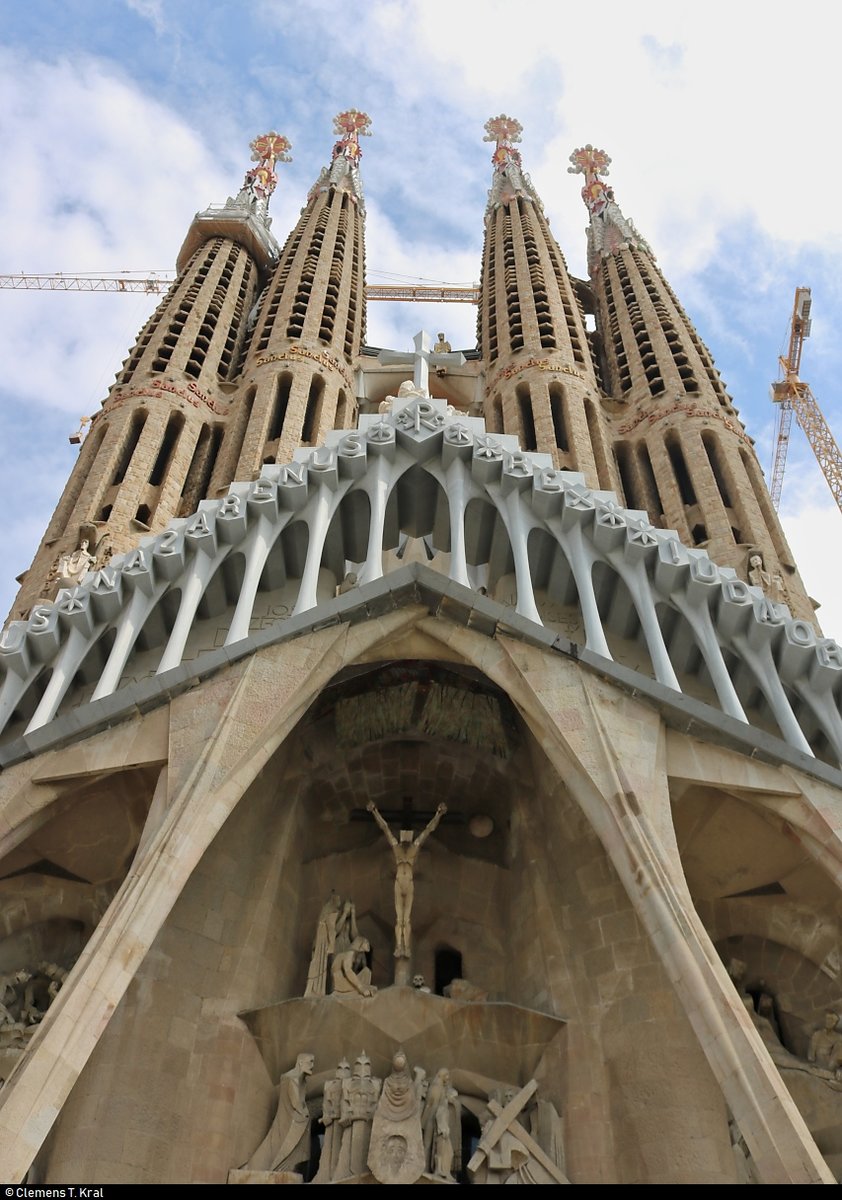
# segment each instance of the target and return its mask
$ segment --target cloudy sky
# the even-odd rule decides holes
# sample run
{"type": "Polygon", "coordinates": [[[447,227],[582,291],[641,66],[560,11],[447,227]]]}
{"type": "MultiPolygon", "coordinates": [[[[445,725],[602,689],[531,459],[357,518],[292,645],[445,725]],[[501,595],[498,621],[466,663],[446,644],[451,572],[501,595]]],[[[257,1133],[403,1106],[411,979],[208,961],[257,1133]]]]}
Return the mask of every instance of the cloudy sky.
{"type": "MultiPolygon", "coordinates": [[[[248,163],[248,141],[272,128],[290,137],[294,153],[273,200],[274,232],[283,241],[332,145],[332,115],[348,106],[367,110],[373,122],[362,165],[368,208],[368,282],[391,282],[400,277],[466,284],[478,278],[490,147],[482,142],[484,120],[505,111],[524,125],[522,152],[573,273],[584,275],[585,211],[566,162],[571,149],[590,141],[612,155],[611,182],[711,349],[769,474],[775,413],[767,392],[786,342],[794,288],[812,286],[814,322],[801,370],[842,441],[842,218],[832,182],[838,169],[830,122],[837,111],[837,51],[824,0],[790,4],[709,0],[703,5],[605,0],[598,6],[529,0],[371,0],[359,5],[320,0],[31,0],[7,6],[0,44],[0,129],[4,154],[0,193],[0,272],[170,272],[193,213],[236,192],[248,163]]],[[[155,299],[139,296],[0,291],[0,456],[6,513],[0,607],[5,614],[77,453],[67,442],[81,415],[96,411],[155,299]]],[[[801,431],[794,430],[781,510],[786,530],[827,634],[842,640],[842,519],[801,431]]],[[[471,307],[371,304],[369,342],[403,349],[420,327],[445,330],[456,348],[474,345],[475,312],[471,307]]]]}

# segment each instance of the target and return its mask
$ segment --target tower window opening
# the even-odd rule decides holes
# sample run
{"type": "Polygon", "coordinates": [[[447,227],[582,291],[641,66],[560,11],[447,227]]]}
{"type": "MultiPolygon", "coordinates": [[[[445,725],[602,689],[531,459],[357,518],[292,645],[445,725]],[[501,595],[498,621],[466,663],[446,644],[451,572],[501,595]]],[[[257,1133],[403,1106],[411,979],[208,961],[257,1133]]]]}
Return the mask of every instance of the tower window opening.
{"type": "Polygon", "coordinates": [[[638,461],[645,484],[651,501],[646,507],[652,512],[656,513],[658,517],[662,516],[664,509],[663,503],[648,448],[644,442],[638,446],[638,461]]]}
{"type": "Polygon", "coordinates": [[[519,407],[523,449],[527,451],[535,451],[537,447],[536,432],[530,390],[528,384],[519,384],[516,388],[516,395],[519,407]]]}
{"type": "Polygon", "coordinates": [[[228,478],[243,478],[246,470],[240,471],[239,464],[252,414],[256,392],[256,387],[250,387],[243,401],[241,418],[236,425],[229,425],[226,440],[230,440],[230,450],[226,444],[225,453],[225,467],[228,478]]]}
{"type": "Polygon", "coordinates": [[[598,412],[592,399],[588,397],[584,400],[584,405],[590,441],[597,473],[598,487],[607,490],[611,490],[613,486],[608,467],[608,462],[598,412]]]}
{"type": "Polygon", "coordinates": [[[700,545],[708,540],[708,535],[706,527],[704,524],[695,524],[691,530],[691,534],[695,545],[700,545]]]}
{"type": "Polygon", "coordinates": [[[284,372],[277,378],[271,419],[268,434],[268,441],[275,441],[282,433],[288,405],[292,382],[292,373],[284,372]]]}
{"type": "Polygon", "coordinates": [[[304,444],[312,444],[318,428],[318,418],[321,401],[325,386],[325,381],[321,376],[315,375],[311,382],[302,429],[301,439],[304,444]]]}
{"type": "Polygon", "coordinates": [[[142,504],[138,508],[135,514],[135,520],[147,527],[151,524],[152,514],[150,507],[146,504],[142,504]]]}
{"type": "Polygon", "coordinates": [[[345,389],[340,389],[337,399],[337,404],[335,420],[335,428],[344,429],[348,427],[348,401],[345,389]]]}
{"type": "Polygon", "coordinates": [[[555,441],[557,448],[565,452],[569,449],[564,406],[564,392],[562,386],[556,382],[552,382],[548,388],[555,441]]]}
{"type": "Polygon", "coordinates": [[[179,414],[174,414],[168,421],[162,441],[156,459],[149,477],[149,483],[153,486],[159,486],[163,481],[172,459],[179,436],[184,425],[184,418],[179,414]]]}
{"type": "Polygon", "coordinates": [[[463,978],[463,962],[461,952],[448,945],[440,945],[435,952],[434,981],[434,990],[436,994],[442,995],[445,988],[455,979],[463,978]]]}
{"type": "Polygon", "coordinates": [[[139,409],[132,416],[130,427],[119,458],[112,480],[112,486],[123,482],[146,421],[148,414],[145,409],[139,409]]]}
{"type": "Polygon", "coordinates": [[[616,445],[616,458],[627,508],[638,509],[643,507],[638,494],[633,472],[633,459],[631,446],[626,442],[621,442],[616,445]]]}
{"type": "Polygon", "coordinates": [[[697,501],[694,487],[684,456],[680,443],[675,435],[670,435],[666,441],[666,446],[683,504],[687,506],[695,505],[697,501]]]}
{"type": "Polygon", "coordinates": [[[209,426],[205,423],[200,432],[182,490],[178,516],[184,516],[194,511],[199,501],[207,496],[209,483],[222,441],[224,431],[221,425],[209,426]]]}
{"type": "Polygon", "coordinates": [[[732,502],[715,437],[711,432],[706,431],[702,433],[701,439],[723,503],[726,508],[732,507],[732,502]]]}

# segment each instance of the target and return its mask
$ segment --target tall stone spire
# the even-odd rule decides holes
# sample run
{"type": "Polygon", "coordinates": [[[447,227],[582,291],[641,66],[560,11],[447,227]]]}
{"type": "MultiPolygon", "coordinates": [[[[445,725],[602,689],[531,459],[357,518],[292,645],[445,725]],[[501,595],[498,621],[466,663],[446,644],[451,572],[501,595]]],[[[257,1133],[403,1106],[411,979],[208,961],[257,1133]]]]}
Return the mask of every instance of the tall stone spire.
{"type": "Polygon", "coordinates": [[[502,114],[486,122],[486,141],[494,142],[492,183],[486,213],[478,339],[487,374],[485,416],[489,429],[518,435],[524,448],[549,453],[559,467],[581,471],[592,486],[613,489],[618,483],[599,397],[599,385],[588,342],[582,305],[562,254],[544,216],[543,207],[516,148],[523,129],[517,120],[502,114]]]}
{"type": "Polygon", "coordinates": [[[299,445],[318,445],[329,429],[349,427],[355,418],[353,367],[364,337],[364,200],[359,168],[361,136],[370,136],[370,117],[354,108],[338,114],[333,125],[337,136],[329,166],[325,166],[309,193],[298,222],[288,238],[255,315],[254,331],[244,374],[245,395],[241,398],[237,434],[226,451],[225,466],[231,478],[249,478],[266,463],[287,461],[299,445]]]}
{"type": "Polygon", "coordinates": [[[766,583],[772,599],[788,603],[795,616],[813,619],[813,611],[773,507],[754,449],[708,351],[655,262],[652,250],[617,204],[612,188],[603,181],[612,159],[589,144],[571,153],[569,172],[585,176],[581,195],[589,213],[588,244],[589,268],[597,306],[597,325],[605,390],[621,406],[614,417],[614,448],[627,505],[647,511],[655,525],[675,529],[686,545],[705,547],[717,563],[735,568],[746,582],[751,571],[766,583]]]}
{"type": "Polygon", "coordinates": [[[191,511],[219,482],[219,456],[236,403],[234,397],[249,333],[248,318],[259,293],[262,279],[277,259],[278,247],[269,229],[268,202],[276,184],[275,163],[290,161],[288,139],[272,131],[251,142],[253,162],[238,196],[195,215],[177,260],[178,276],[137,339],[99,413],[94,418],[76,464],[30,569],[25,574],[11,615],[22,617],[39,598],[52,598],[59,586],[66,585],[68,556],[85,549],[73,562],[101,565],[109,555],[130,549],[145,532],[159,530],[172,518],[191,511]]]}

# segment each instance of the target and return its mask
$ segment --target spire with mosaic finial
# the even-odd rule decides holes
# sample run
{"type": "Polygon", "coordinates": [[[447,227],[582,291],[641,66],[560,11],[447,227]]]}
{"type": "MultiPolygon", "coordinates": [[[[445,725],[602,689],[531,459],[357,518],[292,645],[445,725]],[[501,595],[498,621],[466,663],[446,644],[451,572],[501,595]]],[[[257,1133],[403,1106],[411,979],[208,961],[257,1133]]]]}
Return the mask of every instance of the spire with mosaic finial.
{"type": "Polygon", "coordinates": [[[359,206],[361,213],[365,211],[363,191],[359,168],[362,151],[359,141],[360,136],[370,136],[371,117],[366,113],[353,108],[337,114],[334,120],[334,132],[339,139],[334,143],[330,167],[324,167],[308,195],[307,204],[311,203],[318,195],[327,191],[332,187],[347,192],[352,201],[359,206]]]}
{"type": "Polygon", "coordinates": [[[520,142],[523,128],[518,120],[504,114],[488,119],[484,126],[486,133],[483,140],[496,143],[491,159],[494,172],[488,202],[487,213],[503,205],[507,206],[514,197],[523,197],[541,205],[529,175],[522,170],[522,157],[515,144],[520,142]]]}
{"type": "Polygon", "coordinates": [[[588,144],[571,152],[568,173],[584,175],[585,181],[581,191],[582,199],[590,214],[589,241],[589,255],[605,258],[627,247],[641,248],[654,258],[650,247],[638,232],[630,219],[625,218],[614,198],[614,190],[599,177],[608,175],[611,158],[606,152],[588,144]]]}
{"type": "Polygon", "coordinates": [[[291,143],[284,135],[272,131],[254,138],[250,144],[251,160],[258,165],[246,171],[243,185],[234,203],[249,207],[265,219],[267,215],[269,200],[277,185],[278,179],[274,167],[277,162],[292,162],[290,153],[291,143]]]}

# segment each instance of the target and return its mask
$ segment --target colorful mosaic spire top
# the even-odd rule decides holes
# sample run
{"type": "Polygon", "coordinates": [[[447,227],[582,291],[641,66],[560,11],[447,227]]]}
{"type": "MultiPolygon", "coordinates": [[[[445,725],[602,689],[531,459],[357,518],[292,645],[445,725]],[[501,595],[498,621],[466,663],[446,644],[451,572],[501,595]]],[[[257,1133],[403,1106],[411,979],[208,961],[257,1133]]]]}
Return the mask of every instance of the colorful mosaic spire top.
{"type": "Polygon", "coordinates": [[[570,161],[573,165],[568,168],[568,172],[574,174],[584,174],[585,182],[581,192],[583,200],[590,213],[594,216],[601,214],[609,201],[613,199],[612,190],[604,184],[599,175],[608,175],[611,158],[604,152],[588,144],[584,147],[574,150],[570,157],[570,161]]]}
{"type": "Polygon", "coordinates": [[[359,143],[359,136],[371,136],[370,130],[371,118],[365,113],[355,109],[351,109],[339,113],[334,119],[334,132],[339,136],[339,140],[334,147],[333,157],[337,158],[341,154],[355,165],[359,162],[362,152],[359,143]]]}
{"type": "Polygon", "coordinates": [[[273,131],[256,137],[250,144],[251,159],[257,166],[249,169],[246,173],[241,194],[254,201],[264,212],[278,182],[274,167],[276,162],[289,162],[293,160],[290,154],[291,142],[284,136],[273,131]]]}
{"type": "Polygon", "coordinates": [[[502,114],[497,117],[489,119],[484,126],[486,134],[482,140],[496,143],[492,161],[495,171],[503,170],[512,163],[521,168],[521,156],[514,144],[520,142],[523,128],[518,120],[502,114]]]}
{"type": "Polygon", "coordinates": [[[521,156],[514,143],[520,142],[523,128],[519,121],[503,113],[485,122],[486,135],[482,140],[496,143],[492,156],[493,174],[485,217],[502,206],[507,207],[515,197],[521,197],[541,207],[540,201],[529,177],[523,170],[521,156]]]}
{"type": "Polygon", "coordinates": [[[600,176],[608,175],[611,158],[603,151],[589,144],[574,150],[569,159],[572,165],[568,169],[568,173],[584,175],[585,181],[581,191],[582,198],[590,214],[589,237],[589,262],[592,273],[597,269],[599,259],[608,257],[628,247],[635,247],[643,250],[654,258],[651,249],[636,229],[633,222],[625,217],[616,202],[612,188],[604,183],[600,176]]]}

